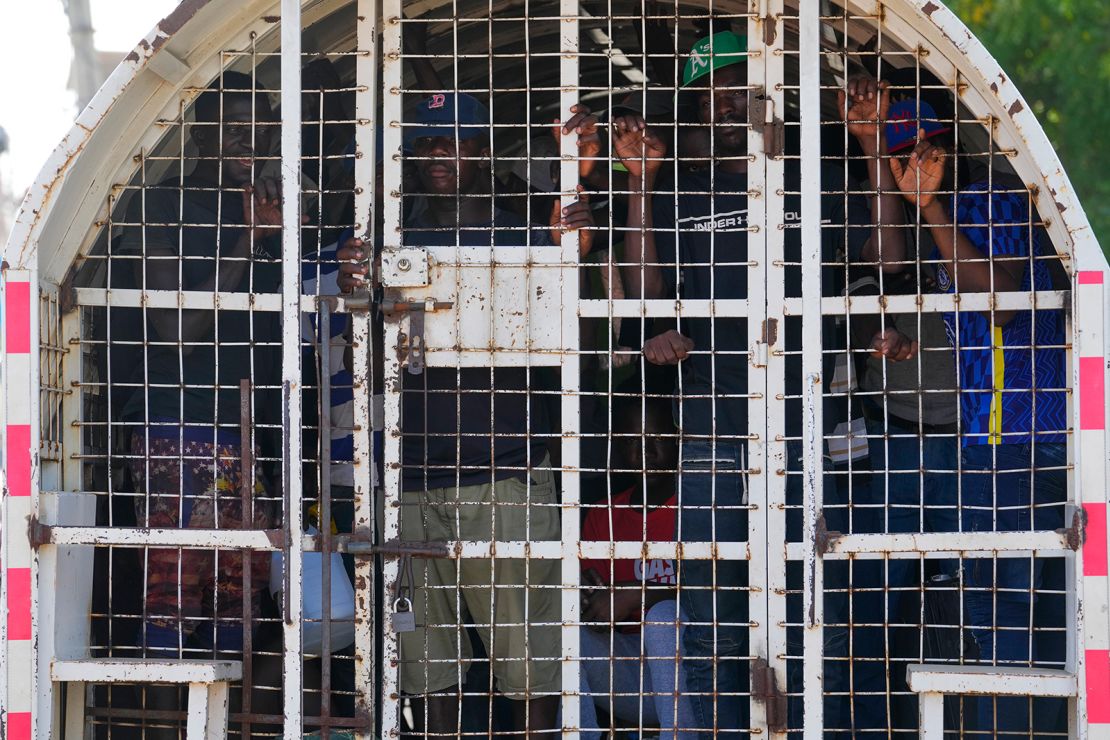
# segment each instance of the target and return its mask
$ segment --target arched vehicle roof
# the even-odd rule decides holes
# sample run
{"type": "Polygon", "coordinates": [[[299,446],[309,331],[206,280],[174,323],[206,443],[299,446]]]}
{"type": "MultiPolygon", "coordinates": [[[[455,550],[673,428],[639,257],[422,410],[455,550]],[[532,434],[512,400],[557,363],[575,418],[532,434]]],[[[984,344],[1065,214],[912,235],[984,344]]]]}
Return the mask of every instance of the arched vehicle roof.
{"type": "MultiPolygon", "coordinates": [[[[174,120],[187,90],[205,87],[217,74],[224,50],[248,48],[253,36],[256,49],[273,52],[278,48],[279,4],[276,0],[185,0],[160,22],[119,65],[47,161],[24,200],[4,252],[9,268],[37,269],[40,279],[61,283],[79,255],[91,245],[106,214],[107,197],[115,185],[127,182],[135,171],[137,154],[151,150],[165,134],[160,121],[174,120]]],[[[1028,104],[992,56],[955,15],[936,0],[885,0],[882,6],[885,35],[919,46],[921,63],[961,94],[961,101],[979,120],[995,119],[994,141],[1000,150],[1014,150],[1011,165],[1031,190],[1055,248],[1068,256],[1067,270],[1105,270],[1107,264],[1061,163],[1028,104]]],[[[303,19],[307,29],[355,0],[304,0],[303,19]]],[[[435,0],[420,0],[405,6],[408,15],[443,14],[444,8],[468,6],[435,0]]],[[[874,16],[875,2],[843,0],[850,12],[874,16]]],[[[475,7],[495,13],[510,2],[479,2],[475,7]]],[[[334,43],[342,42],[343,28],[330,28],[334,43]]],[[[586,14],[594,3],[603,12],[605,3],[582,2],[586,14]]],[[[724,0],[715,4],[725,11],[730,4],[724,0]]],[[[788,0],[787,7],[797,7],[797,0],[788,0]]],[[[353,42],[355,28],[346,30],[353,42]]],[[[428,43],[435,43],[433,26],[428,43]]]]}

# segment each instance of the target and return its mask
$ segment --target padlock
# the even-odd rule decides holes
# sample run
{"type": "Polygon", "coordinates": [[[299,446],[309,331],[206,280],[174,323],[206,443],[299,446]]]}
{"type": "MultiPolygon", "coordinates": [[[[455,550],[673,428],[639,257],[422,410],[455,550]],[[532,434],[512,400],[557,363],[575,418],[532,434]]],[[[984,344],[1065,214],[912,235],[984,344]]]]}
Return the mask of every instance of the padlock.
{"type": "Polygon", "coordinates": [[[407,598],[400,598],[394,601],[391,623],[392,628],[395,633],[413,632],[416,628],[416,622],[415,617],[410,600],[407,598]]]}

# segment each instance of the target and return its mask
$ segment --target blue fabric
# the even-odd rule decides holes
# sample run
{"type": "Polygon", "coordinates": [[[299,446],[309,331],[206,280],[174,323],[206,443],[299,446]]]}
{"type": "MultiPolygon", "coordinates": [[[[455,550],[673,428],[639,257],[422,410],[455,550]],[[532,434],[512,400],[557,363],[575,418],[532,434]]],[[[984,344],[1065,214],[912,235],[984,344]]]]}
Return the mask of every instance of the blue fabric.
{"type": "MultiPolygon", "coordinates": [[[[306,254],[302,261],[302,291],[307,295],[338,295],[340,291],[338,286],[339,264],[335,255],[340,245],[353,236],[353,230],[348,229],[342,233],[337,242],[323,248],[318,252],[306,254]]],[[[333,353],[331,365],[331,404],[333,419],[344,411],[353,412],[353,377],[340,360],[339,353],[333,353]]],[[[353,460],[353,430],[332,428],[331,462],[348,463],[353,460]]],[[[302,338],[306,343],[304,360],[308,367],[316,366],[320,332],[318,314],[311,314],[302,329],[302,338]]],[[[335,313],[330,315],[329,339],[341,338],[347,330],[350,322],[349,314],[335,313]]]]}
{"type": "MultiPolygon", "coordinates": [[[[748,696],[749,672],[747,562],[743,560],[686,560],[680,562],[681,608],[688,620],[683,635],[684,670],[696,727],[706,730],[717,728],[719,737],[736,737],[747,734],[750,714],[748,696]]],[[[726,541],[746,541],[748,529],[748,512],[744,505],[744,449],[736,445],[684,442],[682,452],[677,540],[685,542],[726,541]]],[[[703,738],[713,733],[703,732],[703,738]]]]}
{"type": "Polygon", "coordinates": [[[430,96],[419,103],[413,116],[418,126],[405,128],[404,141],[405,146],[410,149],[417,138],[445,136],[464,140],[489,135],[490,119],[489,112],[485,105],[472,96],[464,93],[438,93],[430,96]]]}
{"type": "MultiPolygon", "coordinates": [[[[195,650],[209,654],[213,649],[223,652],[242,653],[244,645],[243,630],[242,625],[217,625],[213,631],[212,620],[204,620],[186,639],[186,643],[180,647],[186,650],[195,650]]],[[[179,641],[182,637],[179,625],[164,625],[148,620],[145,625],[144,647],[151,658],[163,653],[168,657],[180,657],[179,641]]]]}
{"type": "MultiPolygon", "coordinates": [[[[1065,444],[976,446],[965,449],[962,482],[964,500],[963,525],[966,531],[1017,531],[1050,530],[1063,526],[1063,507],[1067,497],[1067,449],[1065,444]]],[[[1063,613],[1052,615],[1048,625],[1034,618],[1033,610],[1045,563],[1043,559],[1012,558],[964,560],[965,611],[983,663],[1005,665],[1027,665],[1038,660],[1036,641],[1031,641],[1029,628],[1064,627],[1063,613]]],[[[977,699],[977,730],[992,738],[999,732],[1029,732],[1029,713],[1026,698],[977,699]]]]}
{"type": "MultiPolygon", "coordinates": [[[[1018,311],[1002,329],[1004,365],[1004,389],[1002,395],[1002,443],[1028,444],[1034,431],[1037,443],[1066,443],[1067,414],[1064,323],[1060,310],[1018,311]]],[[[963,442],[965,446],[988,444],[995,371],[991,320],[982,311],[969,311],[945,314],[946,327],[953,347],[957,348],[963,442]]],[[[1026,197],[1013,193],[987,193],[988,183],[977,183],[955,195],[956,224],[976,248],[987,255],[1027,257],[1039,254],[1026,197]]],[[[1021,290],[1051,290],[1052,282],[1045,260],[1033,260],[1031,271],[1026,260],[1021,290]]],[[[941,291],[952,293],[958,289],[942,264],[937,265],[937,280],[941,291]]],[[[933,254],[939,260],[939,250],[933,254]]]]}

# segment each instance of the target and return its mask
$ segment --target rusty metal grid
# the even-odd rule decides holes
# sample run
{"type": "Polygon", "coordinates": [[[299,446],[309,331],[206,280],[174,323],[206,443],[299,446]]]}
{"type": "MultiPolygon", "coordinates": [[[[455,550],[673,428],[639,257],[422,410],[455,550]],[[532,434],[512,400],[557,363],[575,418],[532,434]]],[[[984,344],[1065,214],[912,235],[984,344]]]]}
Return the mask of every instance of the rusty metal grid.
{"type": "Polygon", "coordinates": [[[40,453],[44,460],[57,461],[61,456],[66,392],[63,375],[64,359],[69,350],[64,344],[61,322],[61,314],[58,294],[46,292],[39,296],[39,324],[41,356],[40,363],[40,403],[41,416],[40,453]]]}
{"type": "MultiPolygon", "coordinates": [[[[1011,722],[1036,722],[1038,735],[1075,736],[1084,719],[1074,696],[1082,622],[1074,558],[1083,526],[1074,515],[1071,288],[1067,247],[1051,242],[1039,189],[1018,176],[1019,145],[966,90],[975,83],[926,41],[859,3],[767,3],[467,2],[422,5],[412,17],[398,0],[361,0],[302,37],[296,2],[286,2],[282,35],[220,54],[219,68],[244,72],[251,86],[220,95],[219,117],[249,98],[246,139],[273,143],[251,155],[244,182],[218,184],[237,156],[197,154],[206,128],[222,142],[228,124],[195,120],[204,86],[185,88],[176,118],[160,120],[162,143],[136,158],[136,176],[112,189],[98,242],[64,290],[40,297],[41,439],[46,460],[61,455],[63,434],[79,434],[80,489],[95,499],[95,518],[31,527],[39,542],[94,549],[90,657],[241,660],[243,680],[231,688],[230,731],[266,737],[347,731],[365,737],[470,737],[532,728],[565,736],[914,735],[928,706],[930,731],[1016,733],[1011,722]],[[931,123],[948,130],[957,164],[936,203],[976,186],[990,197],[986,220],[930,226],[889,183],[863,183],[894,158],[864,154],[836,100],[863,72],[890,82],[896,97],[952,101],[931,123]],[[746,106],[698,115],[680,81],[690,46],[711,26],[747,36],[744,77],[713,67],[698,86],[727,85],[746,106]],[[969,228],[994,241],[1005,220],[1008,237],[1044,249],[960,263],[989,273],[988,286],[942,292],[929,283],[949,261],[917,248],[969,228]],[[226,203],[260,174],[273,176],[285,206],[267,241],[252,232],[242,255],[174,254],[213,232],[217,250],[241,235],[226,203]],[[1031,438],[1018,427],[972,434],[966,411],[981,394],[999,403],[1025,390],[1034,408],[1057,393],[1063,414],[1031,438]],[[645,185],[616,154],[614,107],[648,110],[663,149],[660,178],[645,185]],[[987,363],[1063,363],[1054,383],[1012,388],[1004,371],[980,389],[948,342],[987,363]],[[1022,312],[1057,327],[1051,336],[967,342],[964,315],[1002,327],[1022,312]],[[364,240],[368,285],[340,296],[335,249],[354,236],[364,240]],[[924,337],[915,358],[898,363],[873,357],[871,326],[924,337]],[[675,364],[653,362],[644,345],[667,328],[698,339],[675,364]],[[598,149],[578,148],[594,132],[551,134],[575,104],[597,114],[598,149]],[[582,183],[595,221],[578,230],[550,226],[552,209],[576,205],[582,183]],[[279,553],[288,571],[254,614],[248,598],[279,553]],[[464,93],[483,105],[490,122],[436,119],[464,93]],[[1034,657],[983,658],[986,638],[1010,641],[1034,657]],[[225,651],[199,643],[221,624],[243,644],[225,651]],[[1033,505],[1008,503],[1019,487],[1056,492],[1033,505]],[[213,356],[212,379],[183,377],[198,355],[213,356]],[[219,203],[210,219],[183,216],[192,200],[219,203]],[[221,374],[224,354],[248,358],[239,378],[221,374]],[[1049,276],[1041,285],[996,286],[1019,273],[1049,276]],[[336,76],[315,89],[300,82],[325,67],[336,76]],[[1000,466],[1022,444],[1035,464],[1000,466]],[[999,604],[1016,604],[1020,624],[1000,623],[999,604]],[[350,613],[333,614],[334,594],[350,590],[350,613]],[[213,334],[180,339],[200,322],[216,322],[213,334]],[[185,177],[212,162],[217,183],[185,177]],[[213,520],[184,526],[199,505],[213,520]],[[962,698],[937,699],[951,678],[962,698]],[[1000,574],[1040,584],[997,586],[1000,574]],[[173,645],[151,645],[169,624],[173,645]],[[1025,525],[1004,526],[1024,506],[1025,525]],[[158,475],[178,487],[156,492],[158,475]]],[[[185,690],[100,683],[90,666],[83,714],[67,717],[67,731],[172,736],[185,726],[185,690]]]]}

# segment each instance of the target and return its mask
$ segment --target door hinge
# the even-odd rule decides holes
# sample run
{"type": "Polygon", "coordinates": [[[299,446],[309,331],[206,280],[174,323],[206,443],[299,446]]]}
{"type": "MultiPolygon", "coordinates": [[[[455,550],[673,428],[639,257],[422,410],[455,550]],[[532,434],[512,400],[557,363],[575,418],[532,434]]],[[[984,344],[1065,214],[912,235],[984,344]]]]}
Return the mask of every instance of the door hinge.
{"type": "Polygon", "coordinates": [[[756,368],[764,368],[768,365],[769,345],[765,342],[761,341],[757,341],[752,344],[750,352],[750,361],[752,366],[756,368]]]}
{"type": "Polygon", "coordinates": [[[781,157],[784,153],[785,147],[785,126],[782,118],[776,115],[774,100],[761,88],[752,91],[751,102],[749,106],[749,123],[752,128],[760,131],[764,142],[764,154],[773,158],[781,157]]]}
{"type": "Polygon", "coordinates": [[[1087,518],[1087,514],[1084,508],[1077,506],[1072,511],[1071,522],[1071,526],[1057,531],[1062,537],[1066,546],[1073,551],[1077,551],[1084,545],[1086,534],[1087,518]]]}
{"type": "Polygon", "coordinates": [[[785,732],[787,728],[787,702],[785,694],[779,688],[774,670],[764,658],[757,657],[752,660],[751,673],[751,689],[753,698],[764,703],[768,727],[771,732],[785,732]]]}
{"type": "Polygon", "coordinates": [[[773,47],[777,36],[777,32],[778,16],[768,13],[763,20],[764,45],[768,47],[773,47]]]}

